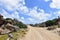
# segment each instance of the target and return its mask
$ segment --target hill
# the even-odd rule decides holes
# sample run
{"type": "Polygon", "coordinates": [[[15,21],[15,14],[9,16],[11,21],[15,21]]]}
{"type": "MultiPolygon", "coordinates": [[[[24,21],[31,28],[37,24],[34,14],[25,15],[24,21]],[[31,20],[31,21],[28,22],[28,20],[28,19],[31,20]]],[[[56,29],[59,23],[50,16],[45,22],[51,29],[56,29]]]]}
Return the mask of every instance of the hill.
{"type": "Polygon", "coordinates": [[[1,14],[0,17],[0,34],[5,34],[6,33],[18,31],[20,28],[27,28],[27,26],[23,23],[22,22],[17,20],[18,19],[14,19],[8,18],[4,19],[4,18],[1,14]],[[7,31],[5,33],[5,30],[9,30],[7,31]]]}
{"type": "Polygon", "coordinates": [[[36,27],[47,27],[55,25],[58,25],[58,20],[60,23],[60,18],[54,18],[56,19],[48,20],[46,21],[41,23],[31,24],[29,25],[36,27]]]}

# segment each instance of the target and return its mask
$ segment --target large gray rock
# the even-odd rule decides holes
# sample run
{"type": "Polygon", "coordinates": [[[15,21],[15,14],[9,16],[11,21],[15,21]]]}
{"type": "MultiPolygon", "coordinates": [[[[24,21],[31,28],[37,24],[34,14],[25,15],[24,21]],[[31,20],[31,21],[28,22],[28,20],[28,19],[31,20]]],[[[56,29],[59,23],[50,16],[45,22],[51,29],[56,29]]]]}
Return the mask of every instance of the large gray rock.
{"type": "Polygon", "coordinates": [[[0,29],[1,27],[0,32],[1,33],[3,34],[11,32],[16,31],[20,28],[19,27],[14,25],[13,24],[12,20],[5,20],[1,14],[0,15],[0,29]]]}
{"type": "Polygon", "coordinates": [[[8,22],[5,26],[6,28],[12,31],[16,31],[20,28],[17,26],[15,26],[9,23],[8,22]]]}

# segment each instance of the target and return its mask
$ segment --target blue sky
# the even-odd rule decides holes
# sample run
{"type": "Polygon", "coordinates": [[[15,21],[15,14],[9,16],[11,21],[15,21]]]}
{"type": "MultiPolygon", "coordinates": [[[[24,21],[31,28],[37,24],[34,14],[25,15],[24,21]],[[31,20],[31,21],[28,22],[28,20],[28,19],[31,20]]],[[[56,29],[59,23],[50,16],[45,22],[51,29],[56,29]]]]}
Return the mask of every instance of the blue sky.
{"type": "Polygon", "coordinates": [[[50,20],[58,17],[59,15],[60,17],[60,0],[0,0],[0,14],[4,16],[4,18],[10,18],[14,19],[15,18],[19,20],[20,21],[21,21],[26,24],[31,24],[32,22],[32,24],[44,22],[48,20],[50,20]]]}

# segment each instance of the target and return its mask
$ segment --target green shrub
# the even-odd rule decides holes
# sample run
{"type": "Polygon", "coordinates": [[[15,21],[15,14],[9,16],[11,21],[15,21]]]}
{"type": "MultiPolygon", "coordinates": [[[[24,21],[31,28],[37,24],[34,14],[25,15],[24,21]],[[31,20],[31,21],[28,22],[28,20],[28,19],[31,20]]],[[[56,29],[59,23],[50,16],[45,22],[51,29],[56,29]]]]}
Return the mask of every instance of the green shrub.
{"type": "Polygon", "coordinates": [[[27,26],[23,23],[22,22],[17,20],[17,19],[6,18],[5,20],[11,20],[13,25],[15,25],[19,27],[20,28],[27,28],[27,26]]]}

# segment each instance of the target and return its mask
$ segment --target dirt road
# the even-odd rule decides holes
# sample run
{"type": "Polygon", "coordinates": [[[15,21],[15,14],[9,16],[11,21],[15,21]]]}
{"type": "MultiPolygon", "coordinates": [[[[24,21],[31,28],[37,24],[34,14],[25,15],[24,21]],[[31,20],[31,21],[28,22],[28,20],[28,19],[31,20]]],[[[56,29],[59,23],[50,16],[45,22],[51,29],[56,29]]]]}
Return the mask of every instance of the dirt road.
{"type": "Polygon", "coordinates": [[[49,31],[42,28],[39,28],[28,26],[29,30],[25,37],[21,39],[20,37],[18,40],[60,40],[60,36],[57,35],[49,31]]]}

